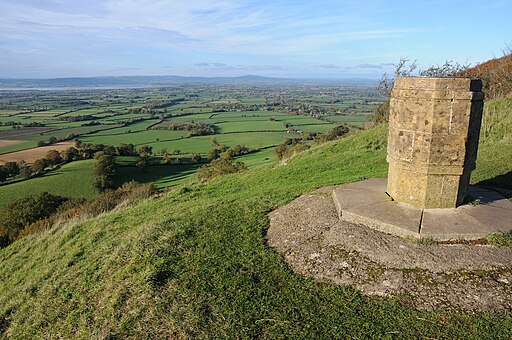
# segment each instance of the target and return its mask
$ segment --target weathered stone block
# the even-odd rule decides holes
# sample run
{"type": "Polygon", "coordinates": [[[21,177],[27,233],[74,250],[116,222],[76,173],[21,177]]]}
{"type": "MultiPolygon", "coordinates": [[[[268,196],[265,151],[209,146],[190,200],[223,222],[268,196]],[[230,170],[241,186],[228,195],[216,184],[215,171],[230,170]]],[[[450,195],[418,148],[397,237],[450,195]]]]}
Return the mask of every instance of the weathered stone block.
{"type": "Polygon", "coordinates": [[[402,77],[396,79],[391,95],[390,108],[388,146],[388,156],[389,170],[387,192],[396,201],[423,208],[453,208],[463,203],[466,195],[471,171],[475,168],[483,105],[482,84],[480,80],[460,78],[440,78],[402,77]]]}

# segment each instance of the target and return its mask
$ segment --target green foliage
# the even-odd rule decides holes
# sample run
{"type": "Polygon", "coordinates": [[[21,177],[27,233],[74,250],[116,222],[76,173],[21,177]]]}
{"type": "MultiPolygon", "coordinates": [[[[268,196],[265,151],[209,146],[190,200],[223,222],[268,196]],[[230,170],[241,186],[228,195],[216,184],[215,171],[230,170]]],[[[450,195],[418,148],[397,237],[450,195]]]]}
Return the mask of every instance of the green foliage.
{"type": "Polygon", "coordinates": [[[198,163],[202,161],[202,159],[201,155],[197,153],[193,153],[191,159],[192,162],[198,163]]]}
{"type": "Polygon", "coordinates": [[[184,131],[189,131],[189,136],[197,136],[210,135],[215,134],[215,127],[210,124],[198,122],[164,122],[166,123],[159,124],[154,126],[153,129],[159,130],[184,131]]]}
{"type": "Polygon", "coordinates": [[[43,173],[46,168],[46,167],[50,165],[50,161],[45,158],[46,159],[38,159],[32,164],[31,169],[31,170],[34,175],[38,175],[43,173]]]}
{"type": "Polygon", "coordinates": [[[20,167],[19,167],[18,163],[14,162],[8,162],[3,165],[4,172],[5,171],[8,176],[8,177],[12,177],[18,175],[20,171],[20,167]]]}
{"type": "Polygon", "coordinates": [[[118,153],[121,156],[134,156],[138,154],[135,148],[134,144],[130,143],[128,144],[122,143],[117,147],[118,153]]]}
{"type": "Polygon", "coordinates": [[[197,173],[197,178],[201,181],[205,181],[209,180],[218,176],[235,173],[246,169],[247,168],[244,163],[234,161],[228,157],[221,157],[223,158],[218,158],[212,161],[208,164],[200,168],[197,173]]]}
{"type": "Polygon", "coordinates": [[[152,155],[153,151],[152,152],[152,147],[147,145],[143,145],[137,149],[137,153],[141,156],[140,157],[146,158],[152,155]]]}
{"type": "Polygon", "coordinates": [[[51,194],[47,192],[43,192],[15,201],[11,203],[0,211],[0,247],[5,246],[13,242],[25,226],[38,220],[49,216],[56,211],[59,206],[67,200],[67,198],[60,196],[51,194]]]}
{"type": "Polygon", "coordinates": [[[332,129],[328,132],[317,136],[317,141],[321,143],[325,143],[326,142],[335,140],[340,138],[348,134],[349,130],[348,126],[344,125],[339,125],[332,129]]]}
{"type": "Polygon", "coordinates": [[[290,144],[285,143],[277,146],[274,150],[274,151],[277,156],[279,160],[286,160],[294,156],[300,152],[307,150],[311,147],[310,146],[304,143],[298,142],[292,142],[294,143],[290,144]]]}
{"type": "Polygon", "coordinates": [[[116,172],[116,167],[115,158],[110,155],[102,154],[97,157],[93,168],[94,180],[93,185],[96,190],[100,191],[104,191],[113,187],[114,176],[116,172]]]}
{"type": "Polygon", "coordinates": [[[49,161],[51,165],[52,164],[58,164],[62,162],[63,160],[60,154],[57,150],[50,150],[46,153],[45,158],[45,159],[49,161]]]}

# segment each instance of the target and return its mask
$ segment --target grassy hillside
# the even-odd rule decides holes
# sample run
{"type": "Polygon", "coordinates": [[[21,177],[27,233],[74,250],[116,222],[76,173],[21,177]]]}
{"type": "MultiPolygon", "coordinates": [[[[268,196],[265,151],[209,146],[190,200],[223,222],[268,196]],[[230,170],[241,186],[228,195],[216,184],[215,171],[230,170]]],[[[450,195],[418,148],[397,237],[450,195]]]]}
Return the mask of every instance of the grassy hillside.
{"type": "MultiPolygon", "coordinates": [[[[386,125],[382,125],[347,138],[311,149],[295,158],[285,166],[266,166],[216,179],[206,184],[195,184],[91,220],[64,222],[44,234],[32,235],[0,251],[0,328],[4,336],[16,338],[51,337],[76,338],[155,338],[160,337],[319,338],[374,337],[383,338],[508,338],[512,332],[512,321],[509,314],[473,314],[441,310],[433,312],[417,311],[400,298],[388,299],[366,297],[350,287],[317,282],[293,274],[281,256],[266,246],[265,235],[270,211],[317,187],[385,176],[387,171],[385,156],[386,125]]],[[[512,146],[504,143],[490,141],[482,145],[474,181],[482,181],[511,171],[512,146]]]]}

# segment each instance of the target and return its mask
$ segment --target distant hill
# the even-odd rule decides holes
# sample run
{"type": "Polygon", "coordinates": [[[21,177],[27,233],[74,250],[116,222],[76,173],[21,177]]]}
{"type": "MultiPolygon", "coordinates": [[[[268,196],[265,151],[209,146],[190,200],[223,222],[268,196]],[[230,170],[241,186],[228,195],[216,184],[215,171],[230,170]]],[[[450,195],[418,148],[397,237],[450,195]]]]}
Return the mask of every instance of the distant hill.
{"type": "Polygon", "coordinates": [[[481,78],[484,83],[484,91],[488,99],[491,99],[512,96],[512,53],[509,53],[499,58],[495,58],[475,66],[467,70],[466,73],[468,76],[481,78]]]}
{"type": "Polygon", "coordinates": [[[161,76],[115,76],[81,77],[54,78],[44,79],[0,79],[0,88],[43,88],[76,87],[147,87],[177,84],[264,84],[291,83],[329,83],[359,85],[371,85],[375,84],[375,80],[354,78],[348,79],[335,79],[331,80],[317,79],[300,79],[282,78],[266,77],[255,75],[246,75],[234,77],[202,77],[190,76],[190,77],[171,75],[163,75],[161,76]]]}

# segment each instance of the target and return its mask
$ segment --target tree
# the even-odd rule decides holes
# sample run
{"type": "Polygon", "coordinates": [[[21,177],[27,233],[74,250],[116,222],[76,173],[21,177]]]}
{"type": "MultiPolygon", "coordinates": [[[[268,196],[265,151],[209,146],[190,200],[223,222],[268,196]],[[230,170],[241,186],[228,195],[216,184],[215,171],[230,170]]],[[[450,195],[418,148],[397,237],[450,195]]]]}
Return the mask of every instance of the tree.
{"type": "Polygon", "coordinates": [[[191,158],[192,162],[196,163],[200,163],[202,160],[202,159],[201,155],[197,153],[193,153],[191,158]]]}
{"type": "Polygon", "coordinates": [[[0,166],[0,182],[2,182],[2,183],[7,179],[8,175],[9,174],[7,172],[3,166],[0,166]]]}
{"type": "Polygon", "coordinates": [[[27,179],[31,177],[32,175],[32,170],[30,166],[23,160],[17,163],[20,170],[19,172],[19,176],[23,179],[27,179]]]}
{"type": "Polygon", "coordinates": [[[93,184],[95,188],[99,191],[104,191],[113,188],[113,181],[116,171],[116,166],[115,159],[112,155],[101,154],[96,157],[96,161],[93,167],[94,182],[93,184]]]}
{"type": "Polygon", "coordinates": [[[20,169],[19,165],[15,162],[7,162],[3,167],[5,172],[7,173],[8,177],[13,177],[19,175],[20,171],[20,169]]]}
{"type": "Polygon", "coordinates": [[[152,147],[147,145],[143,145],[137,150],[140,157],[146,158],[152,155],[152,147]]]}
{"type": "Polygon", "coordinates": [[[198,180],[205,181],[215,177],[227,174],[235,173],[243,170],[247,168],[245,164],[241,162],[234,162],[230,159],[226,158],[219,158],[214,160],[210,163],[200,168],[197,173],[198,180]]]}
{"type": "Polygon", "coordinates": [[[65,161],[69,162],[77,160],[79,157],[79,151],[74,147],[69,147],[69,148],[63,151],[62,150],[61,156],[65,161]]]}
{"type": "Polygon", "coordinates": [[[136,167],[142,170],[145,170],[147,168],[148,164],[148,159],[144,157],[143,157],[136,163],[136,167]]]}
{"type": "Polygon", "coordinates": [[[117,152],[116,148],[111,145],[108,145],[104,146],[102,151],[106,154],[113,156],[114,156],[118,153],[117,152]]]}
{"type": "Polygon", "coordinates": [[[36,175],[41,174],[51,162],[46,159],[38,159],[32,164],[31,168],[31,172],[36,175]]]}
{"type": "Polygon", "coordinates": [[[60,154],[57,150],[50,150],[46,153],[45,158],[45,159],[49,161],[52,165],[58,164],[62,162],[62,158],[60,154]]]}
{"type": "Polygon", "coordinates": [[[58,139],[54,136],[51,136],[49,139],[48,143],[50,144],[54,144],[57,143],[58,139]]]}
{"type": "Polygon", "coordinates": [[[17,200],[11,203],[0,212],[0,247],[5,246],[13,242],[17,237],[20,232],[25,226],[38,220],[49,216],[57,210],[60,205],[67,201],[67,198],[60,196],[51,194],[47,192],[43,192],[17,200]]]}
{"type": "Polygon", "coordinates": [[[213,149],[208,151],[208,160],[211,161],[212,161],[219,158],[221,153],[221,150],[217,148],[213,149]]]}
{"type": "Polygon", "coordinates": [[[170,153],[165,152],[163,155],[163,162],[166,164],[171,164],[171,158],[169,154],[170,153]]]}
{"type": "Polygon", "coordinates": [[[396,66],[395,64],[395,69],[392,75],[385,73],[382,76],[377,85],[377,90],[385,99],[383,103],[373,110],[371,118],[376,124],[388,121],[389,113],[389,107],[391,91],[394,85],[394,82],[397,77],[405,77],[410,76],[413,74],[417,67],[416,61],[409,63],[410,60],[405,58],[401,58],[396,66]]]}
{"type": "Polygon", "coordinates": [[[121,156],[133,156],[137,155],[134,144],[130,143],[131,144],[125,144],[123,143],[118,146],[118,154],[121,156]]]}

